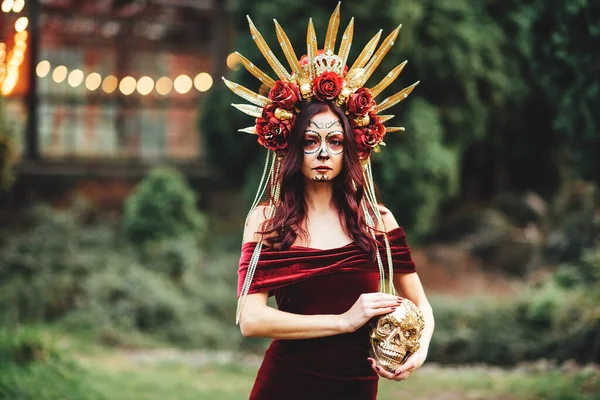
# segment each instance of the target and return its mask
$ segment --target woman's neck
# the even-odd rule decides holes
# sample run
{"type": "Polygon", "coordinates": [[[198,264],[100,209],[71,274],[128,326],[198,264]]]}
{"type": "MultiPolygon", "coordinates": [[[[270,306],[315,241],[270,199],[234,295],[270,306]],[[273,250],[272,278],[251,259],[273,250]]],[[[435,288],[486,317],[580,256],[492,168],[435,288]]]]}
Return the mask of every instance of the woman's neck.
{"type": "Polygon", "coordinates": [[[319,182],[307,181],[305,184],[305,199],[308,214],[320,214],[329,212],[335,208],[333,201],[333,182],[319,182]]]}

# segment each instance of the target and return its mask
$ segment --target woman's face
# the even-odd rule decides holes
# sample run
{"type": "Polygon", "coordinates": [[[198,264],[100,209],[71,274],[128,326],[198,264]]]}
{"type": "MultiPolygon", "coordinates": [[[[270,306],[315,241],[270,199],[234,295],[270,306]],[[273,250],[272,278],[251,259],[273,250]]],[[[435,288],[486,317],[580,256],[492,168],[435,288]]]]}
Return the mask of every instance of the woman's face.
{"type": "Polygon", "coordinates": [[[305,177],[315,182],[327,182],[333,180],[342,170],[343,162],[344,140],[345,140],[342,122],[339,119],[330,109],[321,113],[315,114],[308,124],[304,132],[303,146],[304,156],[302,168],[302,172],[305,177]]]}

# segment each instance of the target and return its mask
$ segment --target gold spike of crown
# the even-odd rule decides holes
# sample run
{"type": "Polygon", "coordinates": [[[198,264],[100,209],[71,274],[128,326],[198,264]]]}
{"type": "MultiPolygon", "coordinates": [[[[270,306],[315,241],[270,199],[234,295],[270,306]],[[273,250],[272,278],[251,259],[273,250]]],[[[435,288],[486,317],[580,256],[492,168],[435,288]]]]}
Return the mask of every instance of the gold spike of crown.
{"type": "Polygon", "coordinates": [[[392,70],[377,84],[370,89],[364,86],[396,40],[401,26],[390,33],[377,49],[382,31],[378,32],[367,44],[349,69],[346,63],[352,42],[354,27],[353,17],[343,34],[338,54],[335,54],[335,44],[340,22],[340,2],[329,19],[323,50],[318,50],[316,33],[311,18],[308,25],[306,55],[298,59],[289,39],[278,22],[274,20],[278,40],[291,69],[291,74],[276,57],[250,18],[247,17],[252,37],[263,55],[279,79],[274,80],[241,55],[242,63],[247,70],[270,88],[268,99],[242,86],[224,79],[227,86],[236,94],[253,104],[233,104],[235,108],[257,119],[253,132],[251,127],[240,130],[259,135],[259,142],[269,149],[275,151],[281,156],[287,150],[287,136],[295,120],[300,102],[309,102],[316,98],[321,101],[331,102],[345,109],[353,128],[360,158],[365,161],[373,150],[377,152],[386,132],[404,130],[396,127],[387,128],[382,124],[391,117],[377,114],[399,103],[409,95],[419,82],[413,84],[379,102],[373,100],[398,77],[405,65],[405,61],[392,70]]]}

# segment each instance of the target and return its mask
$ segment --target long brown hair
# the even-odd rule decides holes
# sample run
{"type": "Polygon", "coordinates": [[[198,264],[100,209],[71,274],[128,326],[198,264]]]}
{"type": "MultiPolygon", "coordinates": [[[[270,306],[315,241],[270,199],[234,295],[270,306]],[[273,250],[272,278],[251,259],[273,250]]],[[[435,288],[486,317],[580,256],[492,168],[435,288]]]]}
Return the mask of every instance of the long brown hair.
{"type": "MultiPolygon", "coordinates": [[[[306,216],[305,185],[304,176],[301,170],[304,159],[303,146],[305,128],[314,115],[331,110],[343,124],[345,138],[344,142],[343,165],[341,172],[333,181],[333,200],[338,210],[342,227],[358,246],[374,258],[377,250],[377,242],[368,232],[364,214],[361,208],[365,184],[352,128],[348,119],[341,108],[331,103],[315,101],[302,106],[288,137],[288,150],[281,163],[279,176],[281,180],[280,202],[276,209],[273,217],[262,225],[260,233],[266,236],[265,240],[269,247],[280,249],[288,249],[296,240],[299,233],[302,238],[306,239],[308,234],[302,226],[306,216]],[[353,181],[357,185],[354,189],[353,181]]],[[[267,186],[267,193],[271,193],[271,188],[267,186]]]]}

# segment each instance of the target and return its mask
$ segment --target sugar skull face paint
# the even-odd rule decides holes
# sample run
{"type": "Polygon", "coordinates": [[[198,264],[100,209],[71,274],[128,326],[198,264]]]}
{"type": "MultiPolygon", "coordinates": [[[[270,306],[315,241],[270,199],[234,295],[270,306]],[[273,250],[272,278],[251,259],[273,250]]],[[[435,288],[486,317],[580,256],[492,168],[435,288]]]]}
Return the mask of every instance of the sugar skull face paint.
{"type": "Polygon", "coordinates": [[[328,110],[324,112],[316,114],[310,121],[304,133],[303,144],[304,159],[302,170],[305,177],[315,182],[328,182],[335,178],[340,172],[343,166],[344,136],[343,125],[335,114],[332,111],[328,110]]]}

